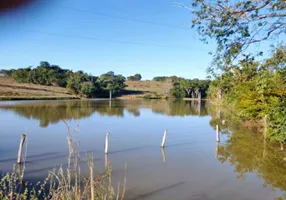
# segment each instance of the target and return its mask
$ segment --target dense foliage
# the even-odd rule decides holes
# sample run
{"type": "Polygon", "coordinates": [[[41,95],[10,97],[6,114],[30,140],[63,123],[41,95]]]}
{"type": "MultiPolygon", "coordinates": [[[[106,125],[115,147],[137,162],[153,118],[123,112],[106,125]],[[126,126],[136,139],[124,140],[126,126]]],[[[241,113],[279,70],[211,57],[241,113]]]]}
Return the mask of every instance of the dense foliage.
{"type": "MultiPolygon", "coordinates": [[[[249,51],[249,47],[251,47],[262,42],[275,38],[279,35],[286,35],[286,5],[285,0],[258,0],[254,1],[246,0],[236,0],[232,1],[228,0],[217,0],[213,1],[209,0],[194,0],[191,5],[180,5],[191,10],[193,15],[192,22],[192,26],[196,28],[201,37],[202,40],[206,42],[210,38],[215,38],[217,45],[217,49],[214,60],[217,65],[216,66],[223,70],[227,65],[232,63],[235,59],[239,59],[240,56],[244,56],[249,54],[249,52],[253,53],[253,51],[249,51]]],[[[256,55],[263,55],[263,53],[268,52],[267,48],[262,49],[260,48],[256,55]]]]}
{"type": "Polygon", "coordinates": [[[192,24],[194,28],[196,28],[202,39],[206,42],[210,39],[215,39],[217,46],[217,50],[214,56],[213,62],[209,70],[210,74],[215,79],[212,83],[208,92],[211,99],[231,105],[235,108],[236,112],[241,119],[246,120],[264,121],[265,127],[265,137],[269,136],[271,139],[282,142],[286,141],[286,75],[286,48],[280,43],[275,43],[270,38],[283,38],[286,34],[286,5],[285,0],[261,0],[253,1],[245,0],[237,1],[221,0],[212,1],[206,0],[196,0],[190,5],[181,5],[189,10],[193,13],[192,24]],[[256,50],[251,46],[262,43],[271,45],[272,53],[269,57],[264,54],[269,52],[270,48],[265,48],[256,50]]]}
{"type": "Polygon", "coordinates": [[[135,74],[134,76],[130,76],[126,78],[130,81],[140,81],[142,78],[141,74],[137,74],[139,73],[135,74]]]}
{"type": "Polygon", "coordinates": [[[153,81],[166,82],[170,82],[174,85],[173,86],[171,90],[171,95],[177,98],[199,98],[199,96],[204,99],[207,95],[207,91],[209,87],[209,85],[211,81],[209,80],[201,80],[194,78],[196,79],[186,79],[181,77],[173,76],[158,76],[153,78],[153,81]]]}
{"type": "Polygon", "coordinates": [[[260,120],[264,119],[268,130],[267,134],[270,138],[281,142],[286,140],[286,75],[285,71],[286,63],[286,48],[282,47],[274,52],[272,57],[265,60],[264,62],[260,63],[254,60],[245,60],[236,65],[231,66],[228,71],[219,76],[211,83],[209,91],[209,97],[214,100],[226,103],[232,105],[236,110],[238,115],[244,120],[260,120]]]}
{"type": "Polygon", "coordinates": [[[166,82],[166,81],[175,82],[179,80],[180,79],[182,78],[175,76],[157,76],[153,78],[153,81],[166,82]]]}
{"type": "Polygon", "coordinates": [[[174,85],[172,89],[171,88],[171,93],[174,97],[179,98],[205,98],[207,95],[207,91],[209,87],[210,81],[210,80],[189,79],[179,78],[172,84],[174,85]]]}
{"type": "Polygon", "coordinates": [[[113,93],[117,93],[121,91],[125,87],[124,83],[126,79],[121,75],[115,75],[114,72],[109,72],[98,77],[90,75],[81,71],[74,72],[70,70],[63,69],[56,65],[52,65],[44,61],[39,63],[41,64],[35,68],[30,67],[17,69],[7,70],[1,70],[0,73],[5,76],[11,77],[20,83],[31,83],[49,86],[54,86],[65,87],[69,89],[73,94],[75,94],[87,97],[107,96],[109,90],[113,93]]]}

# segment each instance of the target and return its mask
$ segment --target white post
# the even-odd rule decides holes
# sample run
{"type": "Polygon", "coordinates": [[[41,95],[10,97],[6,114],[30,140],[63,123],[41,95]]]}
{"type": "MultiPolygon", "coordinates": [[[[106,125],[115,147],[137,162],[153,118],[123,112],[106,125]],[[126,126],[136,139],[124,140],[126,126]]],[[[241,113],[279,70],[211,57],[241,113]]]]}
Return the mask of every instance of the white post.
{"type": "Polygon", "coordinates": [[[112,98],[112,90],[110,90],[109,97],[110,101],[112,98]]]}
{"type": "Polygon", "coordinates": [[[163,162],[166,163],[166,158],[165,149],[163,148],[161,148],[162,152],[163,162]]]}
{"type": "Polygon", "coordinates": [[[26,138],[26,134],[23,134],[21,138],[19,146],[18,155],[17,163],[20,164],[21,164],[22,160],[22,151],[23,145],[25,141],[26,138]]]}
{"type": "Polygon", "coordinates": [[[105,154],[105,170],[108,171],[108,156],[109,155],[105,154]]]}
{"type": "Polygon", "coordinates": [[[220,126],[216,125],[216,141],[219,142],[220,142],[220,138],[219,127],[220,126]]]}
{"type": "Polygon", "coordinates": [[[165,130],[162,140],[161,147],[164,148],[166,139],[167,130],[165,130]]]}
{"type": "Polygon", "coordinates": [[[109,153],[108,152],[109,138],[110,133],[108,131],[106,134],[105,147],[105,154],[109,153]]]}

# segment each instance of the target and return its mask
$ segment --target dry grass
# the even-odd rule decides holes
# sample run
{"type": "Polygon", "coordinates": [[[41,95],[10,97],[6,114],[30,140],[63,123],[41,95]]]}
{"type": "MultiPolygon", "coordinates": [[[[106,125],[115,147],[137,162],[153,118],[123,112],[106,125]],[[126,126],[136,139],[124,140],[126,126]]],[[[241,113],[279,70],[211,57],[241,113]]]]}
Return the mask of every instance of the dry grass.
{"type": "Polygon", "coordinates": [[[167,97],[172,86],[172,83],[163,82],[151,81],[127,81],[124,83],[128,86],[124,89],[127,91],[131,91],[135,92],[132,94],[132,93],[128,95],[124,95],[120,98],[126,99],[124,98],[143,98],[147,96],[162,98],[163,98],[167,97]]]}
{"type": "MultiPolygon", "coordinates": [[[[65,123],[68,131],[67,138],[69,150],[68,159],[68,166],[67,170],[62,167],[57,170],[50,171],[46,179],[41,181],[36,184],[24,183],[24,175],[26,156],[23,158],[24,162],[23,165],[18,165],[17,170],[15,166],[12,173],[8,173],[1,177],[0,178],[0,200],[26,200],[30,199],[37,200],[43,199],[44,200],[103,200],[123,200],[125,195],[126,178],[125,178],[123,187],[118,186],[117,193],[113,188],[111,178],[111,168],[110,163],[107,164],[105,172],[98,175],[94,175],[94,156],[91,154],[88,160],[89,174],[88,176],[82,176],[79,164],[80,158],[79,147],[80,141],[73,141],[71,130],[66,122],[65,123]]],[[[80,130],[79,125],[75,131],[78,135],[80,130]]],[[[27,142],[26,144],[26,152],[27,150],[27,142]]]]}
{"type": "MultiPolygon", "coordinates": [[[[26,84],[17,82],[11,78],[0,76],[0,100],[22,100],[26,99],[33,100],[49,99],[47,100],[60,99],[75,99],[80,97],[73,95],[65,88],[53,86],[45,86],[33,84],[26,84]]],[[[125,99],[128,98],[142,98],[146,97],[157,98],[165,98],[169,95],[169,91],[173,84],[165,82],[147,81],[127,81],[124,83],[128,86],[125,89],[127,93],[120,97],[125,99]]]]}
{"type": "Polygon", "coordinates": [[[46,86],[31,84],[26,84],[18,83],[14,80],[10,78],[0,76],[0,99],[6,100],[17,99],[67,99],[78,98],[70,93],[66,88],[51,86],[46,86]]]}

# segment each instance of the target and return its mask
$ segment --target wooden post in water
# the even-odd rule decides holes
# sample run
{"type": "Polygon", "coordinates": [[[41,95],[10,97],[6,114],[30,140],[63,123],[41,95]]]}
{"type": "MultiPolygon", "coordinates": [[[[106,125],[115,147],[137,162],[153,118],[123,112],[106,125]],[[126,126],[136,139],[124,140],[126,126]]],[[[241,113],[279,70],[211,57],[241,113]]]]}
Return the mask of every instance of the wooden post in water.
{"type": "Polygon", "coordinates": [[[220,142],[220,138],[219,127],[220,126],[216,125],[216,141],[219,142],[220,142]]]}
{"type": "Polygon", "coordinates": [[[106,134],[105,147],[105,154],[109,153],[108,152],[109,138],[110,133],[108,131],[106,134]]]}
{"type": "Polygon", "coordinates": [[[166,163],[166,156],[165,149],[163,148],[161,148],[162,152],[163,162],[166,163]]]}
{"type": "Polygon", "coordinates": [[[23,134],[21,138],[19,146],[18,155],[17,163],[20,164],[22,163],[22,149],[26,138],[26,134],[23,134]]]}
{"type": "Polygon", "coordinates": [[[282,142],[280,144],[280,150],[283,151],[284,151],[284,146],[282,142]]]}
{"type": "Polygon", "coordinates": [[[109,98],[111,101],[112,97],[112,90],[110,90],[109,94],[109,98]]]}
{"type": "Polygon", "coordinates": [[[108,171],[108,166],[109,168],[108,164],[109,166],[108,161],[108,156],[109,155],[105,154],[105,170],[108,171]]]}
{"type": "Polygon", "coordinates": [[[94,169],[94,159],[93,154],[91,159],[89,169],[90,167],[90,188],[91,196],[91,200],[95,200],[94,195],[94,171],[93,173],[94,169]]]}
{"type": "Polygon", "coordinates": [[[161,147],[164,148],[166,139],[167,130],[165,130],[162,140],[161,147]]]}

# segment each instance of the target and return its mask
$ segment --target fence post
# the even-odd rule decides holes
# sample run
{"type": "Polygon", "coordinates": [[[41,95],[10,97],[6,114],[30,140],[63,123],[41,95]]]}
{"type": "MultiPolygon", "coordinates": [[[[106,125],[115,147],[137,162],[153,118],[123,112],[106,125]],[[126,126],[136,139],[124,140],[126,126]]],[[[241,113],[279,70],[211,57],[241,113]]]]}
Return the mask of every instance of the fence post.
{"type": "Polygon", "coordinates": [[[109,137],[110,133],[108,131],[106,134],[105,147],[105,154],[109,153],[108,152],[108,149],[109,145],[108,147],[109,143],[109,137]]]}
{"type": "Polygon", "coordinates": [[[166,156],[165,149],[163,148],[161,148],[162,152],[163,162],[166,163],[166,156]]]}
{"type": "Polygon", "coordinates": [[[165,130],[162,140],[161,147],[164,148],[166,139],[167,130],[165,130]]]}
{"type": "Polygon", "coordinates": [[[20,164],[21,164],[22,160],[22,149],[26,138],[26,134],[23,134],[20,141],[18,152],[18,156],[17,163],[20,164]]]}

